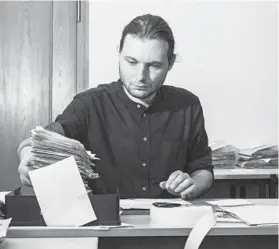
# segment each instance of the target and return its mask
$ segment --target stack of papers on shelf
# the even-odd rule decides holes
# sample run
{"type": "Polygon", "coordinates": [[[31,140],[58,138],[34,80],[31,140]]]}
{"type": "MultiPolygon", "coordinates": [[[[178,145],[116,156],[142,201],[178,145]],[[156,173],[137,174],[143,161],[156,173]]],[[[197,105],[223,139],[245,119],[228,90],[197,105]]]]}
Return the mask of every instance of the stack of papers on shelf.
{"type": "Polygon", "coordinates": [[[222,210],[226,212],[232,216],[233,217],[240,220],[248,225],[252,226],[271,225],[278,225],[279,218],[278,214],[279,208],[278,210],[278,206],[274,206],[254,205],[245,205],[245,206],[223,207],[222,206],[222,210]]]}
{"type": "Polygon", "coordinates": [[[212,162],[214,167],[217,168],[232,168],[236,165],[238,149],[235,147],[229,144],[227,144],[223,142],[217,142],[211,145],[212,153],[212,162]]]}
{"type": "Polygon", "coordinates": [[[258,146],[251,149],[241,150],[238,155],[237,165],[241,167],[248,168],[277,168],[278,166],[278,146],[276,145],[261,145],[263,146],[258,146]]]}
{"type": "Polygon", "coordinates": [[[232,145],[228,144],[224,141],[216,141],[210,145],[212,152],[212,163],[215,168],[234,168],[237,166],[244,168],[278,168],[278,145],[273,144],[257,146],[252,148],[243,149],[239,149],[232,145]]]}

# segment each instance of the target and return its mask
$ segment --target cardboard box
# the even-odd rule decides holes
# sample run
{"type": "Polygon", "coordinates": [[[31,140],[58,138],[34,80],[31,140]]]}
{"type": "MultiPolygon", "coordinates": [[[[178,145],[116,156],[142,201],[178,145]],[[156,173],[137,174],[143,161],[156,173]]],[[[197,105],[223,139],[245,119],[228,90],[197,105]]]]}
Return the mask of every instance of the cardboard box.
{"type": "MultiPolygon", "coordinates": [[[[6,218],[12,217],[11,226],[46,226],[43,217],[40,212],[40,208],[36,197],[34,191],[32,187],[23,186],[16,189],[10,193],[6,195],[5,200],[5,208],[6,218]]],[[[110,225],[120,225],[121,223],[119,213],[119,193],[111,194],[95,194],[89,193],[88,195],[98,220],[89,223],[83,226],[110,225]]]]}

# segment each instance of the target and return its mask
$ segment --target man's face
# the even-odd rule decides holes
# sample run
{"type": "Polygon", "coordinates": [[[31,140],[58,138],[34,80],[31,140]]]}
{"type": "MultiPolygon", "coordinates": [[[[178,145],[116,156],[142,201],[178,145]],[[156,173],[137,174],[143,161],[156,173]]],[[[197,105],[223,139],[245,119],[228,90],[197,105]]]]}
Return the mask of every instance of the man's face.
{"type": "Polygon", "coordinates": [[[170,68],[167,55],[168,51],[168,42],[158,39],[141,39],[135,36],[128,34],[125,38],[123,47],[119,57],[119,69],[120,77],[125,87],[130,94],[134,97],[143,100],[147,98],[157,91],[163,84],[170,68]]]}

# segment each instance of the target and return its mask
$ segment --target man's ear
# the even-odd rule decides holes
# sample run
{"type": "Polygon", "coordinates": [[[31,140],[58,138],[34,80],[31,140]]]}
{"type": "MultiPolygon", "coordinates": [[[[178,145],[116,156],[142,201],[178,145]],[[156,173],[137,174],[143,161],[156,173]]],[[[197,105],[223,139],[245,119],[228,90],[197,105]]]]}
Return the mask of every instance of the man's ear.
{"type": "Polygon", "coordinates": [[[173,66],[176,59],[176,55],[174,53],[169,63],[169,69],[167,70],[171,70],[173,66]]]}

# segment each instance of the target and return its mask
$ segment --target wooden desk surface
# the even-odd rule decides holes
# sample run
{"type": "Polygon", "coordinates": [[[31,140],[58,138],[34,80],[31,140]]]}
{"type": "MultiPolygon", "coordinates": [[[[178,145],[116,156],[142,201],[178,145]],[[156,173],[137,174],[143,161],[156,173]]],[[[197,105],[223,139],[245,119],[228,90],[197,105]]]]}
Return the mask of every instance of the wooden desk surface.
{"type": "Polygon", "coordinates": [[[214,169],[214,173],[215,177],[216,180],[227,179],[269,179],[271,175],[278,175],[278,169],[247,169],[236,167],[238,168],[228,169],[214,169]]]}
{"type": "MultiPolygon", "coordinates": [[[[121,218],[122,222],[128,223],[133,225],[133,227],[119,228],[112,228],[108,230],[97,230],[93,227],[64,228],[42,227],[10,227],[7,234],[7,238],[41,238],[86,237],[143,237],[166,236],[188,236],[192,228],[193,227],[177,228],[172,228],[161,226],[155,226],[150,220],[148,215],[122,215],[121,218]]],[[[208,236],[235,236],[239,235],[243,236],[248,235],[278,235],[278,226],[262,226],[256,227],[248,226],[243,223],[217,223],[215,227],[209,232],[208,236]]],[[[270,205],[278,205],[278,199],[250,199],[251,202],[255,204],[270,205]]]]}

